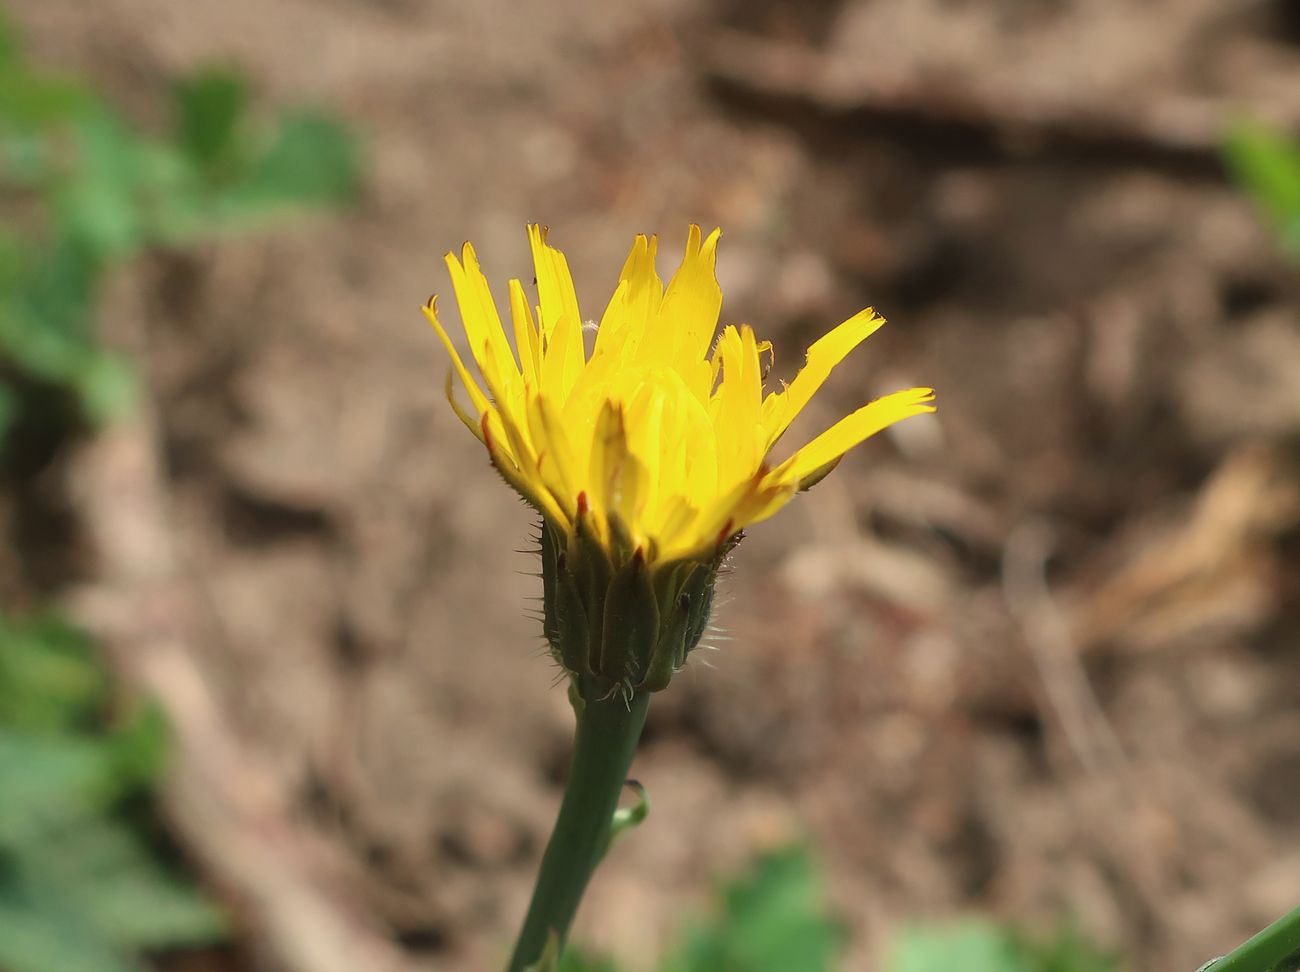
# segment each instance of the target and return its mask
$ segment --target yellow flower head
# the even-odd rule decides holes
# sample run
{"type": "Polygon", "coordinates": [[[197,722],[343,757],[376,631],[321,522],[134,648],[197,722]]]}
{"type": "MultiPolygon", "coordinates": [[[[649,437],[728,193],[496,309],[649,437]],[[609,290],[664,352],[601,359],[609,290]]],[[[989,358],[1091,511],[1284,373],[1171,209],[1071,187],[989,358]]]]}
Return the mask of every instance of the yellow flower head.
{"type": "Polygon", "coordinates": [[[767,459],[774,446],[841,359],[885,322],[871,308],[861,311],[810,346],[805,366],[788,386],[763,394],[772,348],[746,325],[727,325],[714,341],[723,296],[714,274],[718,229],[702,240],[699,227],[691,226],[682,263],[665,289],[655,270],[656,237],[637,236],[597,328],[590,356],[584,348],[584,321],[564,254],[548,244],[545,227],[528,227],[537,286],[536,314],[519,280],[509,280],[511,343],[471,244],[446,258],[469,346],[483,384],[469,370],[437,316],[435,299],[425,309],[469,395],[471,413],[456,403],[448,374],[448,396],[459,417],[486,446],[499,473],[565,538],[580,530],[589,535],[615,565],[634,557],[651,566],[687,561],[711,562],[745,527],[767,518],[831,470],[847,450],[902,418],[933,410],[931,388],[914,388],[888,395],[851,413],[777,464],[767,459]]]}

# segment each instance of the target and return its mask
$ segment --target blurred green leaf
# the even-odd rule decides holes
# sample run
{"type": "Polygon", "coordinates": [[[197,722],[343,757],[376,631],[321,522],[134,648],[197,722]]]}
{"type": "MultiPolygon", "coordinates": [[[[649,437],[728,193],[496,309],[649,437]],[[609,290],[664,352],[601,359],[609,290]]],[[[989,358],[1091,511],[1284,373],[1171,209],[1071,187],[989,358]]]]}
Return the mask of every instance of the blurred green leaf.
{"type": "Polygon", "coordinates": [[[46,615],[23,620],[0,618],[0,726],[43,733],[84,725],[101,708],[106,692],[106,680],[94,660],[89,642],[83,633],[54,616],[46,615]]]}
{"type": "Polygon", "coordinates": [[[70,118],[95,101],[88,87],[74,80],[51,78],[32,71],[23,61],[16,31],[5,13],[0,10],[0,130],[8,128],[34,129],[70,118]]]}
{"type": "Polygon", "coordinates": [[[0,127],[28,131],[36,130],[73,119],[95,105],[94,96],[87,87],[77,81],[47,78],[33,74],[17,59],[0,60],[0,127]]]}
{"type": "Polygon", "coordinates": [[[0,842],[0,968],[6,972],[139,971],[132,957],[144,949],[212,942],[225,934],[222,918],[192,886],[161,861],[140,822],[138,797],[156,776],[166,759],[166,734],[162,711],[153,705],[132,708],[123,722],[108,720],[109,688],[86,636],[53,616],[19,619],[0,616],[0,842]]]}
{"type": "MultiPolygon", "coordinates": [[[[656,968],[661,972],[830,972],[844,943],[841,927],[829,917],[819,894],[815,872],[806,848],[794,847],[761,856],[749,871],[723,888],[717,913],[709,919],[692,923],[684,930],[682,941],[668,951],[656,968]]],[[[578,947],[568,947],[559,964],[559,972],[621,972],[618,964],[578,947]]]]}
{"type": "Polygon", "coordinates": [[[13,25],[5,11],[0,11],[0,66],[7,66],[19,58],[19,49],[16,34],[13,25]]]}
{"type": "Polygon", "coordinates": [[[241,185],[231,192],[230,203],[243,209],[270,210],[281,206],[337,203],[347,200],[355,189],[359,172],[359,160],[357,146],[351,134],[336,119],[315,111],[301,111],[286,115],[275,138],[262,156],[254,161],[246,178],[241,185]]]}
{"type": "Polygon", "coordinates": [[[48,141],[35,132],[14,130],[7,131],[0,127],[0,174],[7,180],[23,188],[37,187],[46,179],[53,168],[48,141]]]}
{"type": "Polygon", "coordinates": [[[6,360],[26,376],[75,393],[86,416],[96,421],[118,414],[133,400],[133,377],[125,363],[97,346],[91,332],[91,310],[100,274],[100,263],[87,246],[67,236],[41,251],[18,255],[11,260],[0,243],[0,360],[6,360]]]}
{"type": "Polygon", "coordinates": [[[136,400],[136,374],[127,362],[115,354],[95,349],[77,357],[74,368],[69,376],[69,382],[77,391],[86,415],[93,423],[103,423],[127,413],[136,400]]]}
{"type": "Polygon", "coordinates": [[[100,347],[94,325],[95,305],[103,279],[117,266],[151,247],[176,247],[221,233],[257,227],[310,206],[334,204],[351,196],[358,182],[359,154],[355,140],[344,126],[324,112],[292,109],[268,129],[251,124],[248,86],[240,76],[221,70],[203,71],[174,85],[174,126],[166,138],[141,133],[82,81],[51,78],[25,64],[7,26],[0,22],[0,182],[11,223],[0,231],[0,361],[22,380],[8,380],[0,431],[30,415],[21,396],[34,386],[59,389],[78,405],[66,415],[102,424],[133,405],[135,378],[128,364],[100,347]]]}
{"type": "Polygon", "coordinates": [[[28,893],[38,900],[57,901],[113,946],[134,949],[210,943],[223,937],[224,924],[219,915],[192,886],[184,883],[159,865],[154,854],[131,828],[103,816],[82,822],[59,835],[59,841],[43,847],[37,853],[23,852],[17,865],[24,870],[28,893]]]}
{"type": "Polygon", "coordinates": [[[111,734],[110,741],[115,771],[119,778],[140,784],[153,783],[164,770],[168,748],[167,726],[164,713],[156,703],[150,702],[136,707],[129,721],[111,734]]]}
{"type": "MultiPolygon", "coordinates": [[[[724,888],[720,910],[712,919],[688,927],[682,942],[655,967],[660,972],[825,972],[838,967],[844,937],[838,925],[828,917],[817,890],[814,870],[805,849],[793,848],[760,858],[752,871],[724,888]]],[[[1116,960],[1092,946],[1069,926],[1043,941],[990,921],[974,919],[946,924],[919,924],[905,929],[892,944],[883,972],[1117,972],[1116,960]]],[[[579,947],[569,947],[559,963],[559,972],[623,972],[622,966],[579,947]]]]}
{"type": "Polygon", "coordinates": [[[1232,175],[1282,233],[1286,244],[1300,252],[1300,144],[1283,132],[1251,120],[1244,120],[1233,126],[1226,136],[1223,147],[1224,158],[1232,175]]]}
{"type": "MultiPolygon", "coordinates": [[[[149,248],[171,247],[264,223],[308,206],[336,203],[355,191],[359,170],[358,146],[346,128],[323,112],[293,110],[268,127],[252,124],[247,86],[237,75],[215,71],[199,74],[175,86],[175,125],[165,138],[142,133],[82,80],[50,77],[26,63],[0,11],[0,447],[13,427],[65,436],[85,421],[104,422],[132,405],[136,381],[130,363],[101,346],[95,324],[96,303],[107,275],[149,248]]],[[[0,970],[7,972],[136,972],[139,949],[210,941],[222,934],[222,922],[200,894],[162,861],[147,823],[147,789],[165,764],[168,737],[160,709],[138,705],[114,720],[107,681],[85,636],[52,618],[13,619],[0,614],[0,970]]]]}
{"type": "Polygon", "coordinates": [[[0,318],[0,343],[24,365],[39,375],[62,376],[69,373],[64,365],[70,345],[84,347],[90,335],[88,318],[99,274],[99,264],[92,253],[76,239],[64,236],[52,242],[39,254],[25,254],[10,294],[13,315],[19,319],[12,329],[0,318]]]}
{"type": "Polygon", "coordinates": [[[916,926],[905,930],[895,942],[886,966],[888,972],[1031,972],[1038,972],[1027,960],[1017,942],[1001,928],[991,923],[973,920],[948,926],[916,926]]]}
{"type": "Polygon", "coordinates": [[[1118,964],[1113,956],[1097,948],[1070,926],[1065,926],[1053,937],[1041,943],[1022,938],[1022,944],[1032,958],[1036,972],[1114,972],[1118,964]]]}
{"type": "Polygon", "coordinates": [[[752,872],[724,889],[722,912],[712,921],[688,929],[683,946],[663,963],[664,972],[792,972],[823,972],[832,968],[843,939],[839,926],[828,917],[820,899],[810,858],[803,848],[794,848],[762,857],[752,872]]]}
{"type": "Polygon", "coordinates": [[[132,254],[145,241],[147,222],[141,204],[144,168],[141,142],[121,121],[107,112],[96,112],[81,120],[77,127],[78,167],[67,175],[53,197],[53,210],[60,235],[75,242],[97,261],[120,259],[132,254]]]}
{"type": "Polygon", "coordinates": [[[24,901],[9,893],[0,883],[0,967],[9,972],[143,972],[142,967],[106,944],[78,921],[61,910],[24,901]]]}
{"type": "Polygon", "coordinates": [[[620,967],[611,960],[589,955],[579,948],[567,948],[561,958],[557,968],[557,972],[621,972],[620,967]]]}
{"type": "Polygon", "coordinates": [[[0,728],[0,791],[5,797],[0,803],[0,845],[9,844],[19,847],[72,820],[80,820],[101,809],[105,800],[112,792],[111,766],[106,758],[106,748],[99,741],[89,738],[29,735],[0,728]]]}
{"type": "Polygon", "coordinates": [[[238,146],[238,128],[248,100],[247,84],[239,77],[223,71],[204,71],[181,82],[175,89],[176,139],[181,149],[202,168],[213,169],[232,158],[238,146]]]}
{"type": "Polygon", "coordinates": [[[1065,930],[1044,942],[1038,942],[992,922],[983,920],[969,920],[945,925],[917,925],[905,930],[894,943],[886,965],[887,972],[1037,972],[1115,972],[1115,961],[1093,947],[1071,930],[1065,930]]]}

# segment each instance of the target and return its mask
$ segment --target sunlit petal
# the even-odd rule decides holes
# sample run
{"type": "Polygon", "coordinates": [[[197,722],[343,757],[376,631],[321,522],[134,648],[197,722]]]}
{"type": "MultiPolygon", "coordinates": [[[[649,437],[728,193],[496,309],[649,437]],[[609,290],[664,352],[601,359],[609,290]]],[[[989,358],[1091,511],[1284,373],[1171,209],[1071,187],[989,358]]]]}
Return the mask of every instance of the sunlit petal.
{"type": "Polygon", "coordinates": [[[425,309],[470,397],[470,410],[456,403],[448,376],[448,395],[458,416],[484,443],[501,474],[555,528],[571,538],[583,530],[615,561],[635,555],[655,564],[717,564],[745,527],[773,515],[799,491],[827,474],[847,450],[894,422],[934,409],[930,389],[913,389],[888,395],[842,419],[779,465],[771,466],[768,452],[844,358],[884,322],[870,308],[849,319],[812,345],[805,365],[786,389],[763,396],[772,347],[746,325],[725,327],[714,343],[722,299],[715,272],[718,235],[691,226],[682,262],[665,289],[656,271],[656,238],[637,236],[601,320],[590,361],[585,356],[577,298],[565,256],[547,242],[545,230],[531,225],[528,232],[536,277],[536,318],[522,283],[509,281],[510,334],[502,323],[474,250],[468,245],[447,263],[469,343],[483,383],[479,384],[439,321],[434,304],[425,309]]]}

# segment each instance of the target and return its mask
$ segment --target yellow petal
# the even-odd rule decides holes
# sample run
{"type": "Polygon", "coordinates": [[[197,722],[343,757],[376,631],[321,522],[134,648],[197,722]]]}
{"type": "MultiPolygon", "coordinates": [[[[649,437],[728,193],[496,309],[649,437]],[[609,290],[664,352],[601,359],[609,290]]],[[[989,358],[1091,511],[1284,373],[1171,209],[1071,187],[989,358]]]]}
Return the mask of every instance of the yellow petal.
{"type": "Polygon", "coordinates": [[[468,242],[463,245],[461,261],[449,252],[444,258],[451,277],[464,328],[471,348],[481,369],[485,366],[476,351],[486,343],[492,347],[498,367],[507,368],[517,376],[518,371],[487,282],[481,270],[473,246],[468,242]]]}
{"type": "Polygon", "coordinates": [[[584,366],[581,323],[578,319],[567,315],[560,318],[550,333],[549,343],[544,342],[540,386],[562,407],[581,374],[584,366]]]}
{"type": "Polygon", "coordinates": [[[543,328],[548,331],[559,318],[566,315],[576,318],[580,318],[576,294],[566,259],[563,253],[547,243],[547,228],[534,224],[527,227],[536,276],[538,292],[543,312],[543,328]]]}
{"type": "Polygon", "coordinates": [[[658,523],[648,525],[654,558],[665,557],[666,552],[689,549],[690,542],[682,538],[694,536],[691,528],[700,513],[687,496],[679,495],[669,498],[664,505],[658,523]]]}
{"type": "MultiPolygon", "coordinates": [[[[603,313],[599,323],[593,349],[592,361],[611,355],[617,355],[626,350],[633,338],[629,331],[629,317],[626,306],[630,284],[627,279],[621,278],[603,313]]],[[[634,338],[639,341],[639,334],[634,338]]]]}
{"type": "Polygon", "coordinates": [[[763,404],[763,423],[767,439],[767,449],[771,448],[826,380],[835,366],[865,339],[886,323],[872,308],[867,308],[841,324],[814,343],[808,350],[805,364],[788,387],[767,397],[763,404]]]}
{"type": "Polygon", "coordinates": [[[494,466],[511,487],[536,509],[560,528],[566,530],[571,528],[571,520],[544,488],[540,488],[540,480],[534,473],[530,475],[527,464],[517,465],[502,441],[501,423],[495,416],[484,414],[480,437],[487,447],[494,466]]]}
{"type": "Polygon", "coordinates": [[[490,344],[485,342],[481,354],[488,366],[485,370],[485,378],[495,402],[493,413],[495,423],[491,430],[496,437],[497,445],[509,455],[518,467],[522,476],[540,486],[541,481],[536,471],[536,450],[530,438],[526,423],[526,391],[518,380],[503,386],[499,379],[501,371],[494,360],[495,354],[490,344]]]}
{"type": "Polygon", "coordinates": [[[629,447],[650,468],[656,471],[655,478],[647,483],[646,503],[653,504],[663,484],[664,469],[662,435],[667,395],[660,382],[643,379],[635,391],[626,407],[626,420],[628,429],[629,447]]]}
{"type": "Polygon", "coordinates": [[[746,495],[735,511],[734,518],[736,528],[745,528],[762,521],[773,515],[786,505],[797,494],[797,487],[784,483],[773,484],[767,483],[746,495]]]}
{"type": "Polygon", "coordinates": [[[475,420],[473,416],[466,412],[456,400],[454,386],[455,368],[448,368],[445,380],[445,395],[454,413],[462,422],[476,437],[483,438],[479,422],[475,420]]]}
{"type": "MultiPolygon", "coordinates": [[[[475,410],[480,416],[488,411],[489,405],[487,398],[467,369],[458,351],[437,317],[436,297],[421,309],[437,333],[452,361],[454,368],[465,385],[475,410]]],[[[482,439],[481,432],[475,432],[482,439]]]]}
{"type": "Polygon", "coordinates": [[[683,425],[683,443],[680,448],[685,468],[682,489],[687,496],[698,502],[700,497],[710,497],[716,494],[718,486],[718,464],[719,442],[707,411],[682,378],[682,391],[678,404],[683,425]]]}
{"type": "MultiPolygon", "coordinates": [[[[497,468],[512,486],[533,506],[566,530],[570,525],[574,512],[572,499],[566,504],[561,497],[573,495],[563,490],[557,495],[541,469],[541,445],[535,445],[528,426],[528,391],[517,379],[504,388],[490,381],[489,388],[498,405],[483,419],[483,435],[497,468]]],[[[494,355],[491,345],[485,343],[482,353],[489,366],[486,373],[498,376],[500,370],[492,359],[494,355]]]]}
{"type": "MultiPolygon", "coordinates": [[[[562,252],[548,244],[546,228],[530,224],[528,230],[536,277],[539,302],[539,319],[544,351],[550,342],[555,328],[561,319],[568,318],[581,328],[582,319],[572,279],[566,258],[562,252]]],[[[580,358],[582,353],[581,341],[576,347],[580,358]]]]}
{"type": "Polygon", "coordinates": [[[617,349],[625,361],[634,360],[639,346],[646,331],[653,327],[663,299],[663,285],[656,270],[657,237],[637,235],[621,272],[618,286],[603,315],[597,334],[594,353],[608,354],[617,349]]]}
{"type": "Polygon", "coordinates": [[[543,483],[571,519],[576,514],[577,495],[584,490],[585,475],[580,475],[572,444],[552,403],[543,395],[537,394],[528,402],[527,417],[531,439],[537,446],[537,466],[543,483]]]}
{"type": "Polygon", "coordinates": [[[761,474],[757,473],[738,482],[725,493],[706,503],[692,522],[689,531],[683,531],[674,544],[667,547],[661,555],[666,559],[676,559],[695,556],[710,557],[725,540],[745,525],[740,519],[740,513],[754,504],[759,493],[764,496],[785,491],[779,483],[765,485],[761,474]]]}
{"type": "Polygon", "coordinates": [[[608,515],[616,516],[630,533],[637,524],[646,493],[648,476],[646,468],[629,448],[623,409],[614,403],[606,400],[597,421],[594,442],[591,452],[589,478],[593,506],[608,515]]]}
{"type": "Polygon", "coordinates": [[[716,382],[716,376],[709,360],[700,360],[689,363],[686,367],[677,369],[677,373],[698,403],[703,406],[707,406],[713,386],[716,382]]]}
{"type": "Polygon", "coordinates": [[[646,336],[660,351],[653,356],[656,360],[671,361],[676,364],[704,358],[717,326],[723,297],[715,275],[716,249],[721,230],[715,229],[702,243],[700,226],[691,224],[682,264],[672,278],[665,292],[654,335],[646,336]]]}
{"type": "Polygon", "coordinates": [[[522,285],[518,279],[511,279],[508,285],[513,329],[523,376],[530,387],[537,388],[540,368],[540,339],[522,285]]]}
{"type": "MultiPolygon", "coordinates": [[[[724,330],[715,356],[721,359],[721,380],[709,406],[719,447],[719,465],[724,470],[734,470],[742,476],[747,475],[756,468],[766,450],[760,423],[762,389],[756,339],[748,325],[740,329],[729,324],[724,330]]],[[[734,477],[723,477],[726,483],[734,482],[734,477]]]]}
{"type": "Polygon", "coordinates": [[[888,395],[857,410],[815,438],[769,474],[769,480],[782,482],[795,487],[806,477],[817,471],[872,435],[901,420],[918,414],[935,411],[933,390],[928,388],[914,388],[888,395]]]}

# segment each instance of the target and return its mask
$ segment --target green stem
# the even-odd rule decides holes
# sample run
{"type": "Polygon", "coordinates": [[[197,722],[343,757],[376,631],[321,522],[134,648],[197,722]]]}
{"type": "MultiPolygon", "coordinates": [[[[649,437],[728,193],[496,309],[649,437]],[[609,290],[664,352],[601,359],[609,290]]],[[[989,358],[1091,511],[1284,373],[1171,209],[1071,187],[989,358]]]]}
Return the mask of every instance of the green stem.
{"type": "Polygon", "coordinates": [[[1289,972],[1300,964],[1300,908],[1296,908],[1266,928],[1210,967],[1210,972],[1289,972]],[[1283,966],[1288,957],[1292,961],[1283,966]]]}
{"type": "Polygon", "coordinates": [[[507,972],[522,972],[539,959],[552,932],[562,945],[589,881],[604,852],[622,788],[647,715],[649,693],[637,694],[628,702],[618,693],[609,699],[585,702],[578,713],[570,774],[554,830],[544,854],[529,909],[507,972]]]}

